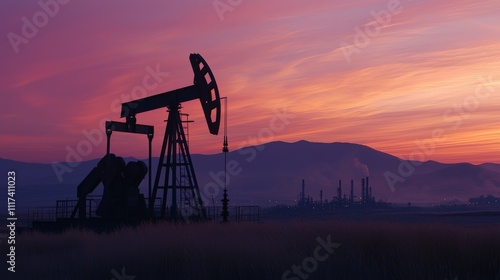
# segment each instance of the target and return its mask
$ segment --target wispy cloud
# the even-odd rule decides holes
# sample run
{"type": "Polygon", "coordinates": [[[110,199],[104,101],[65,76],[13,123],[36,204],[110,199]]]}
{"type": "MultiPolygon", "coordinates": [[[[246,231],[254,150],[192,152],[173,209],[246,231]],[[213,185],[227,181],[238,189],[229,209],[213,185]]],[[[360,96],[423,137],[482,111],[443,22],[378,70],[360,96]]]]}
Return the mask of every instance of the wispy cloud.
{"type": "MultiPolygon", "coordinates": [[[[393,154],[408,154],[414,146],[413,141],[428,136],[433,129],[448,125],[443,120],[443,113],[475,91],[480,76],[494,75],[492,85],[500,94],[500,40],[500,5],[495,1],[402,1],[403,8],[360,53],[348,64],[338,46],[342,42],[352,42],[355,27],[361,27],[375,20],[370,12],[386,9],[388,1],[262,1],[245,1],[220,21],[210,1],[193,1],[105,2],[93,0],[68,4],[47,26],[16,55],[6,37],[0,47],[2,58],[0,82],[2,101],[10,105],[3,109],[2,116],[17,116],[2,127],[0,143],[6,148],[1,156],[20,160],[47,161],[62,160],[65,145],[77,143],[80,130],[96,128],[102,118],[118,120],[119,115],[111,110],[111,103],[140,82],[145,66],[159,64],[172,75],[155,92],[161,92],[189,85],[193,78],[188,59],[189,52],[199,52],[204,56],[214,71],[222,96],[229,96],[230,114],[229,126],[231,143],[236,147],[251,134],[266,126],[275,108],[285,108],[298,116],[285,130],[275,135],[275,140],[295,141],[302,139],[327,142],[340,141],[362,143],[393,154]],[[40,151],[35,144],[44,141],[50,152],[40,151]],[[21,142],[26,153],[20,154],[17,148],[21,142]]],[[[448,162],[461,161],[483,162],[497,160],[493,155],[500,150],[492,144],[497,138],[494,114],[500,103],[500,95],[494,94],[463,123],[459,130],[449,132],[447,141],[438,147],[432,159],[448,162]]],[[[196,122],[190,126],[192,152],[218,153],[221,145],[221,138],[209,136],[198,101],[185,104],[184,110],[196,122]]],[[[38,7],[35,2],[0,3],[2,22],[0,33],[21,32],[23,16],[31,17],[38,7]]],[[[160,110],[138,116],[139,122],[157,126],[157,135],[161,135],[166,113],[160,110]]],[[[140,157],[143,150],[130,148],[116,151],[140,157]]],[[[159,150],[161,137],[155,137],[155,150],[159,150]]],[[[93,156],[99,157],[104,149],[95,149],[93,156]]]]}

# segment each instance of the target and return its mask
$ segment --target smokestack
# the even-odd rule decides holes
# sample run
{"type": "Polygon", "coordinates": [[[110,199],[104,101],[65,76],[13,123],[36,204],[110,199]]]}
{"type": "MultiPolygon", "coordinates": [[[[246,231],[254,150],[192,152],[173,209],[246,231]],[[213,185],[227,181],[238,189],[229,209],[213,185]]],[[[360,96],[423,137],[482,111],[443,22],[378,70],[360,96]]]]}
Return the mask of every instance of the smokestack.
{"type": "Polygon", "coordinates": [[[341,180],[339,180],[339,186],[337,190],[337,195],[339,202],[342,200],[342,193],[341,180]]]}
{"type": "Polygon", "coordinates": [[[365,196],[366,202],[370,202],[371,198],[370,194],[369,193],[369,178],[368,176],[366,177],[366,181],[365,192],[366,192],[365,196]]]}
{"type": "Polygon", "coordinates": [[[350,196],[349,201],[350,199],[350,203],[351,205],[354,201],[354,183],[352,179],[351,181],[351,187],[350,196]]]}
{"type": "Polygon", "coordinates": [[[323,202],[323,193],[321,189],[320,192],[320,206],[323,202]]]}
{"type": "Polygon", "coordinates": [[[301,204],[304,205],[305,205],[305,181],[306,180],[302,179],[302,191],[301,204]]]}
{"type": "Polygon", "coordinates": [[[363,178],[362,181],[362,198],[361,200],[363,204],[365,201],[365,178],[363,178]]]}

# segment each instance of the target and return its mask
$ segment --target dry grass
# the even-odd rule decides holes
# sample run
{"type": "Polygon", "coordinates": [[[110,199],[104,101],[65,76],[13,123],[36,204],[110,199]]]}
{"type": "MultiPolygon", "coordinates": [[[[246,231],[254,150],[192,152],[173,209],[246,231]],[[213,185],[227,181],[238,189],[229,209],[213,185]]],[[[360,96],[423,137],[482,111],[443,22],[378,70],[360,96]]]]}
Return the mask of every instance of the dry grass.
{"type": "Polygon", "coordinates": [[[204,224],[176,225],[168,224],[146,225],[136,228],[128,228],[109,234],[97,234],[92,232],[71,230],[60,234],[25,233],[18,236],[16,279],[113,279],[112,269],[119,271],[125,266],[127,274],[136,276],[135,280],[153,279],[282,279],[282,274],[294,264],[300,265],[306,257],[312,256],[317,244],[316,238],[331,235],[333,242],[342,244],[331,257],[324,262],[320,262],[317,271],[310,274],[308,279],[442,279],[500,279],[500,227],[467,228],[448,225],[376,223],[323,222],[301,222],[229,224],[204,224]]]}

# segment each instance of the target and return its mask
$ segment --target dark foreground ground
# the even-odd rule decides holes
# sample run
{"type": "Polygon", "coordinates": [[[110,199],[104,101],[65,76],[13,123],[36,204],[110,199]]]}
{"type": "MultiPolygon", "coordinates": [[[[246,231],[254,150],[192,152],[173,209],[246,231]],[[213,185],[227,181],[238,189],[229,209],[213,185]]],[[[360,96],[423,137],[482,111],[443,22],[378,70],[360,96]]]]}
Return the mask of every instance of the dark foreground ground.
{"type": "MultiPolygon", "coordinates": [[[[167,279],[288,279],[292,280],[317,279],[500,279],[500,217],[494,213],[382,213],[369,211],[363,214],[345,213],[341,215],[320,217],[312,221],[287,220],[271,221],[265,220],[261,223],[199,224],[177,225],[164,223],[124,229],[108,234],[97,234],[92,232],[72,230],[59,234],[45,234],[34,232],[26,232],[17,236],[16,273],[7,273],[7,264],[2,265],[1,279],[113,279],[118,280],[167,279]]],[[[4,241],[0,246],[3,257],[7,249],[4,241]]]]}

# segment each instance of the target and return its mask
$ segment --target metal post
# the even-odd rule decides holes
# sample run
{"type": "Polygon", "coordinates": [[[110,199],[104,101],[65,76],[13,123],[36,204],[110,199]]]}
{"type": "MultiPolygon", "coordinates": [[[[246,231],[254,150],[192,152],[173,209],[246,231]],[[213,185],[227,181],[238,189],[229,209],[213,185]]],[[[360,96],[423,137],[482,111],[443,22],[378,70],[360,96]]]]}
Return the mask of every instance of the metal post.
{"type": "MultiPolygon", "coordinates": [[[[107,151],[106,155],[107,159],[107,165],[106,169],[107,175],[107,182],[108,186],[111,182],[109,181],[111,180],[110,177],[111,176],[110,171],[111,167],[110,169],[110,139],[112,132],[112,126],[108,127],[107,126],[108,123],[106,123],[107,146],[107,151]]],[[[80,209],[80,212],[85,209],[86,205],[86,201],[84,200],[80,209]]],[[[80,219],[85,219],[86,212],[82,213],[84,214],[80,214],[80,219]]],[[[107,187],[106,184],[105,185],[103,181],[103,185],[105,188],[107,187]]],[[[86,196],[84,196],[84,199],[86,199],[86,196]]]]}
{"type": "Polygon", "coordinates": [[[224,190],[222,202],[222,214],[223,222],[228,222],[228,218],[229,214],[228,209],[228,203],[229,201],[227,197],[228,197],[227,190],[227,154],[229,150],[228,151],[227,129],[227,97],[223,97],[220,99],[224,99],[225,103],[224,110],[224,132],[223,147],[222,151],[224,154],[224,190]]]}
{"type": "Polygon", "coordinates": [[[149,146],[149,154],[148,171],[149,175],[148,182],[148,205],[149,205],[151,198],[152,193],[151,192],[152,171],[152,144],[153,134],[148,134],[149,146]]]}
{"type": "Polygon", "coordinates": [[[110,151],[110,138],[112,133],[112,129],[107,127],[106,127],[107,143],[107,153],[105,154],[109,155],[110,151]]]}
{"type": "Polygon", "coordinates": [[[177,148],[178,144],[177,126],[182,124],[180,123],[179,106],[178,104],[171,107],[171,111],[170,114],[173,114],[174,118],[173,119],[174,122],[172,126],[172,132],[170,136],[171,137],[170,142],[172,153],[171,157],[172,161],[172,179],[171,183],[172,193],[172,203],[171,216],[174,221],[177,219],[177,174],[178,170],[177,161],[177,148]]]}

